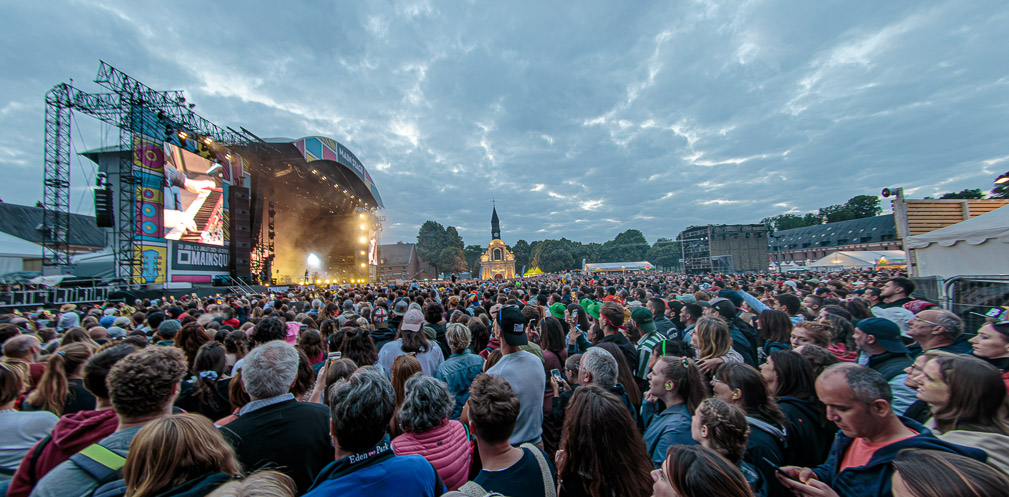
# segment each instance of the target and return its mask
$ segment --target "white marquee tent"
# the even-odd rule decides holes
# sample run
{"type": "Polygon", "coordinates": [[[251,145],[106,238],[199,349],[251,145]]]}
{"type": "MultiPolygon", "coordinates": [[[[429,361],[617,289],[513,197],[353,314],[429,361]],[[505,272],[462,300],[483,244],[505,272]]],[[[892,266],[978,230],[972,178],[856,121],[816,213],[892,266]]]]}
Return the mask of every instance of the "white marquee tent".
{"type": "Polygon", "coordinates": [[[904,247],[913,252],[916,263],[916,276],[941,276],[946,278],[958,275],[984,275],[1009,274],[1009,206],[1005,206],[982,215],[942,228],[924,234],[906,237],[904,247]]]}
{"type": "Polygon", "coordinates": [[[805,267],[810,269],[827,270],[840,270],[854,268],[859,268],[874,267],[884,258],[883,264],[903,264],[905,259],[905,255],[903,251],[840,251],[834,252],[820,259],[805,267]]]}
{"type": "Polygon", "coordinates": [[[6,233],[0,232],[0,274],[24,271],[24,259],[41,259],[42,255],[42,247],[30,241],[6,233]]]}

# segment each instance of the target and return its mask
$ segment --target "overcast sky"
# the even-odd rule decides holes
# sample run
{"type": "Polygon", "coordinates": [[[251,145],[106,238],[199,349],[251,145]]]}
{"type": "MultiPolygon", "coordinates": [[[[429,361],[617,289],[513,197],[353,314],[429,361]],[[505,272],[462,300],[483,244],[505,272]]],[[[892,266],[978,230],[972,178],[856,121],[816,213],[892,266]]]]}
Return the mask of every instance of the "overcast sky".
{"type": "MultiPolygon", "coordinates": [[[[197,112],[220,125],[243,126],[262,137],[328,136],[349,147],[370,171],[386,203],[383,242],[414,241],[420,224],[429,219],[458,227],[467,244],[485,244],[490,238],[491,197],[496,198],[505,242],[565,237],[585,242],[606,241],[625,229],[639,228],[650,242],[694,224],[758,222],[763,217],[786,212],[803,212],[896,185],[917,197],[970,188],[990,189],[992,180],[1009,167],[1009,5],[1004,1],[890,2],[870,1],[458,2],[390,1],[182,2],[20,0],[5,2],[0,27],[0,172],[0,199],[31,205],[42,196],[44,93],[54,85],[72,78],[81,89],[99,91],[93,81],[100,58],[156,89],[183,89],[197,112]]],[[[75,152],[118,142],[118,132],[80,115],[73,128],[75,152]]],[[[72,209],[93,214],[86,191],[94,168],[89,160],[74,158],[72,209]]]]}

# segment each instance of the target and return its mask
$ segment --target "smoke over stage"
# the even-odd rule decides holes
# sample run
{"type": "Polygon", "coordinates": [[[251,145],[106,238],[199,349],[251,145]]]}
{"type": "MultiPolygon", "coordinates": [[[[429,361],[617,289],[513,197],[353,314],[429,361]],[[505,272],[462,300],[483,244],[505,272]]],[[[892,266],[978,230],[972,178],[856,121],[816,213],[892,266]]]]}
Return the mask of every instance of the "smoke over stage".
{"type": "Polygon", "coordinates": [[[282,284],[297,283],[373,281],[378,260],[377,247],[381,226],[376,211],[383,206],[378,190],[366,169],[351,151],[333,140],[321,137],[309,137],[293,141],[278,139],[264,140],[250,151],[260,160],[252,177],[253,232],[258,234],[252,256],[253,271],[261,275],[269,274],[273,282],[282,284]]]}

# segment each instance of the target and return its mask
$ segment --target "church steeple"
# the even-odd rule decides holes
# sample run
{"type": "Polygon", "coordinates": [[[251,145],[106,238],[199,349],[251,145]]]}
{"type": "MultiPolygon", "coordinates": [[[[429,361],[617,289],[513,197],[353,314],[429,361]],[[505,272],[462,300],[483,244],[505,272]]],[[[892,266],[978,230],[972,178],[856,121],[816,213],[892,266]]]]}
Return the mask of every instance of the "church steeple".
{"type": "Polygon", "coordinates": [[[496,211],[496,204],[493,209],[491,222],[492,232],[492,239],[500,239],[500,235],[501,233],[499,220],[498,215],[496,211]]]}

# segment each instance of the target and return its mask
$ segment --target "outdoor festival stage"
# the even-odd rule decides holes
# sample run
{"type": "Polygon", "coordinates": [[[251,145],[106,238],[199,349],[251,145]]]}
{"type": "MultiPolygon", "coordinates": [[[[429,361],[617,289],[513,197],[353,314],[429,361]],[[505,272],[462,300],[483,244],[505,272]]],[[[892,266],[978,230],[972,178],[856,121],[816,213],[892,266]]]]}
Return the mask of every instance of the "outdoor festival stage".
{"type": "Polygon", "coordinates": [[[362,162],[347,147],[331,138],[312,136],[296,139],[263,139],[242,127],[220,126],[195,113],[181,90],[155,90],[102,61],[94,82],[103,88],[97,93],[87,92],[67,83],[57,84],[46,94],[43,219],[43,275],[73,274],[70,246],[70,173],[73,120],[87,115],[119,130],[119,143],[81,153],[99,166],[94,191],[96,224],[105,231],[114,283],[134,289],[162,290],[223,283],[241,286],[326,280],[338,283],[373,281],[376,275],[382,218],[377,214],[384,206],[376,184],[362,162]]]}

